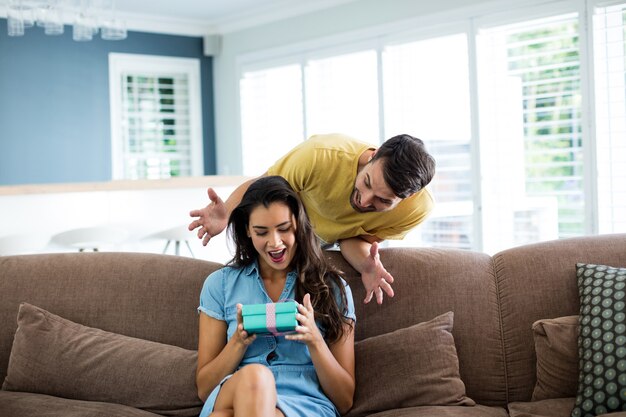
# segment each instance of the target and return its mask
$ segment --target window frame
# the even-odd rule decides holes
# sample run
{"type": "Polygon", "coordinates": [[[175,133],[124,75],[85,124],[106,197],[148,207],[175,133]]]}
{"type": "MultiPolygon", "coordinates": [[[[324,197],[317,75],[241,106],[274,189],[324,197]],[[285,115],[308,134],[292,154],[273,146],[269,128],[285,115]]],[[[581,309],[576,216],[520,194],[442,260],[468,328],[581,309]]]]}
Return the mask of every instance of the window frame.
{"type": "Polygon", "coordinates": [[[121,90],[122,86],[122,73],[130,71],[147,75],[157,76],[162,74],[183,73],[188,77],[190,145],[189,157],[191,171],[189,176],[202,176],[204,172],[201,95],[200,72],[200,60],[196,58],[186,58],[165,56],[119,53],[109,53],[109,79],[112,170],[112,180],[126,179],[124,173],[124,139],[122,122],[123,118],[123,106],[121,90]]]}
{"type": "MultiPolygon", "coordinates": [[[[622,0],[535,0],[524,3],[501,1],[489,4],[480,4],[391,23],[322,38],[244,54],[237,56],[237,75],[240,80],[244,72],[262,67],[270,67],[277,62],[304,65],[308,59],[324,57],[370,49],[376,50],[379,58],[385,46],[465,32],[468,40],[468,55],[470,94],[471,145],[472,179],[476,185],[473,198],[474,225],[473,250],[484,251],[483,203],[482,171],[486,162],[481,160],[480,111],[478,95],[479,87],[477,36],[481,29],[518,23],[572,13],[576,13],[578,18],[580,81],[581,101],[580,105],[582,130],[583,165],[584,169],[582,189],[585,203],[582,218],[584,235],[599,234],[596,144],[596,116],[594,90],[593,11],[595,7],[605,7],[626,2],[622,0]]],[[[383,93],[379,90],[380,112],[380,142],[384,140],[383,93]]],[[[379,62],[379,78],[383,78],[382,69],[379,62]]],[[[379,89],[383,87],[379,79],[379,89]]],[[[307,137],[312,132],[305,131],[307,137]]]]}

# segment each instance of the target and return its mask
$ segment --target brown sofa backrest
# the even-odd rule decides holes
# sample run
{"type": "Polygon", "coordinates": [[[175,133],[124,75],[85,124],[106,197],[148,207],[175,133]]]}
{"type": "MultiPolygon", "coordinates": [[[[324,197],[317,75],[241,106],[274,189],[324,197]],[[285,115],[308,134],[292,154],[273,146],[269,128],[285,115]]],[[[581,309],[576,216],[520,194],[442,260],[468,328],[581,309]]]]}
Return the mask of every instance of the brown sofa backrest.
{"type": "Polygon", "coordinates": [[[626,268],[626,234],[618,234],[566,239],[523,246],[501,252],[493,256],[496,272],[506,367],[508,391],[508,401],[529,401],[535,384],[536,360],[531,325],[535,320],[579,314],[579,301],[576,274],[576,263],[593,263],[626,268]]]}
{"type": "Polygon", "coordinates": [[[178,346],[189,349],[197,349],[197,309],[201,287],[205,278],[222,265],[216,263],[174,256],[131,253],[68,253],[0,257],[0,382],[5,378],[14,334],[17,326],[16,321],[19,303],[24,301],[81,324],[121,334],[178,346]]]}
{"type": "Polygon", "coordinates": [[[491,258],[487,255],[475,252],[447,249],[413,248],[381,249],[381,260],[395,280],[393,287],[396,294],[394,298],[386,298],[381,306],[374,300],[367,304],[363,304],[365,293],[359,277],[338,252],[329,252],[333,263],[345,272],[354,296],[357,317],[356,334],[357,340],[385,333],[431,319],[448,311],[455,312],[453,332],[459,358],[461,376],[466,386],[467,395],[481,404],[504,404],[506,398],[504,369],[496,291],[491,258]]]}
{"type": "MultiPolygon", "coordinates": [[[[567,239],[524,246],[501,252],[492,257],[481,253],[449,249],[405,248],[381,249],[381,260],[395,279],[394,288],[396,296],[379,305],[374,301],[363,305],[365,294],[360,278],[337,251],[326,252],[332,262],[344,271],[354,295],[357,316],[356,339],[360,340],[425,321],[448,311],[455,312],[453,332],[460,362],[460,372],[469,397],[484,405],[506,405],[507,401],[529,401],[535,381],[535,357],[531,326],[535,320],[577,314],[579,308],[575,266],[576,262],[597,263],[626,267],[626,234],[567,239]]],[[[193,349],[197,348],[197,306],[201,287],[206,277],[222,265],[216,263],[174,256],[130,253],[72,253],[0,257],[0,381],[4,380],[14,334],[19,303],[25,301],[82,324],[122,334],[193,349]]]]}

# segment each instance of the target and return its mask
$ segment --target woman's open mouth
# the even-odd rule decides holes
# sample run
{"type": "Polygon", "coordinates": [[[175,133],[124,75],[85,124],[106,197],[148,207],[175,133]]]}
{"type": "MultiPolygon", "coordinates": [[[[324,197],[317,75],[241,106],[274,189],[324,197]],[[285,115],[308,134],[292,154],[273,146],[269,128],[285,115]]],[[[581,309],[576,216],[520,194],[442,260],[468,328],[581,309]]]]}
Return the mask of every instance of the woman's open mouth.
{"type": "Polygon", "coordinates": [[[268,251],[269,256],[272,261],[273,262],[278,263],[282,262],[285,258],[286,250],[286,248],[282,248],[284,249],[273,251],[268,251]]]}

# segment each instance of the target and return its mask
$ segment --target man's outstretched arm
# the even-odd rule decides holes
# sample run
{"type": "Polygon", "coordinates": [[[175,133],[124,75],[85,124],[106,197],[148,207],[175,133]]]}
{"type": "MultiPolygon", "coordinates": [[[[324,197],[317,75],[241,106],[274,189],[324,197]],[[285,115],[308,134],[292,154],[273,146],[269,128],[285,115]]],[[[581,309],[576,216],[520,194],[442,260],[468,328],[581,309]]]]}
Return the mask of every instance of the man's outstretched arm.
{"type": "Polygon", "coordinates": [[[383,240],[373,236],[366,235],[352,238],[344,239],[339,242],[340,249],[343,256],[350,265],[361,274],[361,278],[366,291],[366,296],[363,303],[369,303],[375,294],[378,305],[383,303],[383,291],[390,297],[394,296],[393,290],[390,284],[394,281],[393,276],[387,272],[380,260],[378,249],[378,243],[383,240]]]}
{"type": "Polygon", "coordinates": [[[197,234],[199,239],[202,239],[202,243],[205,247],[211,238],[219,234],[226,228],[230,214],[241,201],[244,194],[252,183],[257,179],[267,175],[265,174],[247,181],[238,186],[230,195],[225,203],[212,188],[208,188],[207,192],[211,202],[204,208],[190,211],[190,216],[195,218],[188,226],[190,231],[198,228],[197,234]]]}

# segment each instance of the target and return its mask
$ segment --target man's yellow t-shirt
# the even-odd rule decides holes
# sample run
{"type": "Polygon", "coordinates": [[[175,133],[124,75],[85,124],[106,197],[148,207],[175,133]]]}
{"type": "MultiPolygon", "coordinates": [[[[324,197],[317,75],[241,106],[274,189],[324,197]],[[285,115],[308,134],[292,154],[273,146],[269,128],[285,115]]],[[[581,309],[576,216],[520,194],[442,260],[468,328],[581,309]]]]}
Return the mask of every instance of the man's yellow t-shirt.
{"type": "Polygon", "coordinates": [[[347,136],[338,134],[314,135],[293,149],[268,169],[268,175],[279,175],[285,178],[299,195],[305,206],[316,233],[325,243],[332,243],[338,240],[363,235],[373,235],[381,239],[401,239],[414,227],[423,221],[432,208],[434,203],[431,194],[426,188],[403,200],[392,210],[385,212],[373,212],[361,213],[354,210],[350,203],[350,197],[354,188],[359,158],[364,151],[375,147],[347,136]]]}

